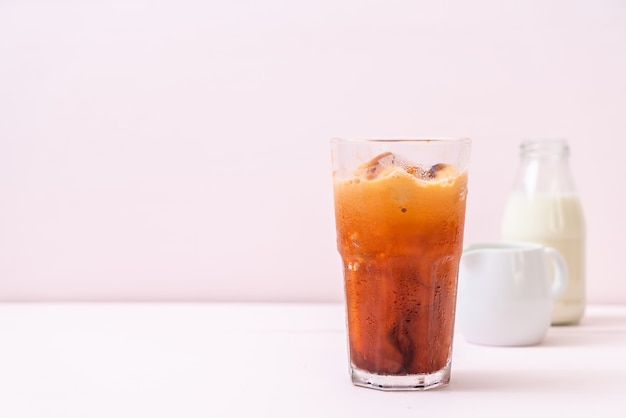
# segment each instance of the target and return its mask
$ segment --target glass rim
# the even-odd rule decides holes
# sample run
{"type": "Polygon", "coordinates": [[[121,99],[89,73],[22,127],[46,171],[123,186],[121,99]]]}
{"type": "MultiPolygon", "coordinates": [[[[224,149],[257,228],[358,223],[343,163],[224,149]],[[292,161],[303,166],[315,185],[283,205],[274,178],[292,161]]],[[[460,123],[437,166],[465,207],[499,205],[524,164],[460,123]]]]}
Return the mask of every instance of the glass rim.
{"type": "Polygon", "coordinates": [[[467,144],[471,143],[471,139],[464,137],[426,137],[404,138],[360,138],[338,137],[334,137],[329,140],[333,143],[347,142],[358,143],[431,143],[458,143],[467,144]]]}

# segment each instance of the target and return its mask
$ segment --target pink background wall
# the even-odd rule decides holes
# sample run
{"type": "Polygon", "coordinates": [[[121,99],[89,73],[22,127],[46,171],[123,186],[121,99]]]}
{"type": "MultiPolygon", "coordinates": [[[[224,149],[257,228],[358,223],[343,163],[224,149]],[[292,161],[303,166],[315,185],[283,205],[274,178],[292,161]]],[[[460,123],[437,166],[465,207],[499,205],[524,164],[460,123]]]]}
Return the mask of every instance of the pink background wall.
{"type": "Polygon", "coordinates": [[[341,301],[342,279],[335,244],[328,138],[335,136],[464,136],[474,139],[465,243],[499,238],[499,223],[517,163],[517,146],[523,137],[567,137],[571,143],[572,165],[588,219],[588,296],[591,303],[626,303],[623,244],[626,234],[624,166],[626,151],[626,2],[619,0],[579,1],[359,1],[355,0],[296,2],[282,0],[205,2],[198,0],[63,1],[7,0],[0,3],[0,300],[208,300],[341,301]]]}

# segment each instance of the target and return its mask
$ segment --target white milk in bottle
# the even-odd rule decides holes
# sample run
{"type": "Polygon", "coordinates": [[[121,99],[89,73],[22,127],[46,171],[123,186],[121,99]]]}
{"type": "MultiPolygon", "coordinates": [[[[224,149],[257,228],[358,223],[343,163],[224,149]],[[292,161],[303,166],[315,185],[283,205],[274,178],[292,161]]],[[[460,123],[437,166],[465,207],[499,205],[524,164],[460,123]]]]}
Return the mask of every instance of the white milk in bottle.
{"type": "Polygon", "coordinates": [[[584,314],[585,306],[585,228],[583,212],[580,200],[575,188],[568,161],[569,149],[566,140],[544,140],[542,141],[526,141],[521,144],[520,166],[505,209],[502,225],[502,236],[504,240],[537,242],[557,249],[565,258],[569,273],[569,284],[561,296],[553,305],[552,324],[557,325],[577,324],[584,314]]]}

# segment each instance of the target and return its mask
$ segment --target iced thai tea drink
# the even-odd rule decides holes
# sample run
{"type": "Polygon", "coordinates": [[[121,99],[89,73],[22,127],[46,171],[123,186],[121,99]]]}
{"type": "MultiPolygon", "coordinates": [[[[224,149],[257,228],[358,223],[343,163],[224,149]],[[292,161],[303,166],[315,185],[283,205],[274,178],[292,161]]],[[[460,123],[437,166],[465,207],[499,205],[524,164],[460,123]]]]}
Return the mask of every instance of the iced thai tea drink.
{"type": "Polygon", "coordinates": [[[458,268],[462,249],[467,189],[470,140],[333,140],[333,176],[338,250],[343,262],[351,377],[354,384],[386,390],[420,390],[444,385],[449,382],[455,312],[458,268]]]}

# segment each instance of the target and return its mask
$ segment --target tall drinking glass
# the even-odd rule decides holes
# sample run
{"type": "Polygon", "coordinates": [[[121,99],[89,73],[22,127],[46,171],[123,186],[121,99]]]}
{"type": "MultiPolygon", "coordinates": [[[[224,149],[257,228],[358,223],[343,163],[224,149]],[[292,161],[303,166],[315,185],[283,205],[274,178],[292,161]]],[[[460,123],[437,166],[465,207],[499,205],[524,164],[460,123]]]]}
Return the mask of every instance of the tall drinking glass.
{"type": "Polygon", "coordinates": [[[458,271],[462,248],[466,204],[469,160],[471,142],[467,139],[333,139],[331,143],[337,244],[343,262],[347,315],[347,324],[351,379],[355,385],[385,390],[422,390],[449,384],[456,302],[458,271]]]}

